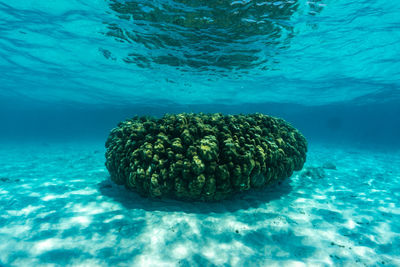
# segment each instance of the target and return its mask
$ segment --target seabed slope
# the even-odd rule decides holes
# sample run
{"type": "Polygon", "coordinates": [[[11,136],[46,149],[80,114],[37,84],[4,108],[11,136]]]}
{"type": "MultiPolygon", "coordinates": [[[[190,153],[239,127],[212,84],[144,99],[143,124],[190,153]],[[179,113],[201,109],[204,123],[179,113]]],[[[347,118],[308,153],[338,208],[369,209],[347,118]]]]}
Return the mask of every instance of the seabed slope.
{"type": "Polygon", "coordinates": [[[290,264],[307,265],[343,265],[354,266],[375,265],[400,266],[400,152],[373,151],[346,147],[338,148],[321,144],[311,144],[305,168],[278,186],[248,193],[220,203],[186,203],[170,200],[151,200],[140,197],[110,182],[104,163],[103,143],[75,143],[28,144],[20,145],[3,144],[0,153],[0,245],[0,266],[55,266],[78,265],[101,266],[253,266],[290,264]]]}

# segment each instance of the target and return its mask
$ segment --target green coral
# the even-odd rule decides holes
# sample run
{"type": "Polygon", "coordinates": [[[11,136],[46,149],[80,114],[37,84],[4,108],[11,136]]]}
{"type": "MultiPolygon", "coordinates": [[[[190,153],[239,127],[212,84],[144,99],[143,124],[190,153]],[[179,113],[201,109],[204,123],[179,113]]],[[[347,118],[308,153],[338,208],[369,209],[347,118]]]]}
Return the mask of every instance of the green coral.
{"type": "Polygon", "coordinates": [[[109,171],[113,181],[139,193],[144,196],[157,197],[169,197],[187,200],[215,201],[227,198],[238,192],[260,187],[273,183],[291,176],[293,172],[301,169],[306,159],[307,143],[302,134],[283,120],[262,114],[238,115],[206,114],[183,114],[174,115],[168,114],[161,118],[138,117],[122,122],[112,130],[106,142],[106,166],[109,171]]]}

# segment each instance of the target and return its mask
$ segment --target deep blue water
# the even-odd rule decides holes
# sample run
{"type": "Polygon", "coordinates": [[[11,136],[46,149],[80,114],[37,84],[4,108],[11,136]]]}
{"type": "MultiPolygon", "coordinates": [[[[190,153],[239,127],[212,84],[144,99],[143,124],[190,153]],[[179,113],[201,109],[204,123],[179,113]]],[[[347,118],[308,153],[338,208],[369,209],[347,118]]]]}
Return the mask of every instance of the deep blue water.
{"type": "Polygon", "coordinates": [[[27,139],[73,138],[92,137],[105,138],[109,130],[119,121],[136,114],[161,115],[166,112],[196,111],[234,113],[262,112],[282,117],[304,132],[307,137],[330,142],[353,142],[399,144],[400,62],[400,21],[396,2],[383,0],[375,1],[220,1],[216,2],[184,0],[168,1],[129,1],[115,0],[61,1],[0,1],[0,103],[1,135],[5,138],[15,137],[27,139]]]}

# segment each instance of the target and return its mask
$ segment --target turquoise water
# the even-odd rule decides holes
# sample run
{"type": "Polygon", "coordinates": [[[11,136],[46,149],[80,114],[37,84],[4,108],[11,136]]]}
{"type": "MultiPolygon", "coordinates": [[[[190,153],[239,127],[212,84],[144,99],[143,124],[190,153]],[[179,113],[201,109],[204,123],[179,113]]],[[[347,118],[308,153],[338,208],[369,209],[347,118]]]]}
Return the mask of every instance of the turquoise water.
{"type": "Polygon", "coordinates": [[[399,6],[396,1],[378,0],[250,1],[162,0],[146,1],[110,0],[0,1],[0,204],[0,266],[253,266],[296,265],[399,266],[400,228],[399,206],[400,96],[400,27],[399,6]],[[297,172],[280,187],[237,197],[219,204],[189,203],[144,199],[111,183],[104,165],[104,143],[110,130],[120,121],[137,114],[158,116],[179,112],[219,112],[230,114],[259,112],[283,118],[303,133],[310,144],[306,165],[302,171],[297,172]]]}
{"type": "Polygon", "coordinates": [[[151,105],[225,104],[262,103],[269,102],[308,105],[324,105],[354,101],[360,104],[375,102],[399,101],[400,64],[398,58],[400,32],[396,1],[226,1],[210,4],[205,1],[145,1],[90,0],[86,1],[1,1],[0,7],[1,23],[0,65],[1,69],[2,98],[79,105],[133,105],[147,103],[151,105]]]}
{"type": "Polygon", "coordinates": [[[311,138],[340,142],[374,144],[399,142],[399,85],[400,77],[399,44],[400,34],[396,3],[389,1],[224,1],[214,3],[203,1],[133,1],[98,0],[94,1],[0,1],[1,24],[0,31],[0,107],[3,124],[2,134],[8,137],[21,136],[25,139],[91,136],[104,139],[117,122],[136,114],[162,115],[166,112],[213,112],[236,113],[261,112],[285,118],[311,138]]]}

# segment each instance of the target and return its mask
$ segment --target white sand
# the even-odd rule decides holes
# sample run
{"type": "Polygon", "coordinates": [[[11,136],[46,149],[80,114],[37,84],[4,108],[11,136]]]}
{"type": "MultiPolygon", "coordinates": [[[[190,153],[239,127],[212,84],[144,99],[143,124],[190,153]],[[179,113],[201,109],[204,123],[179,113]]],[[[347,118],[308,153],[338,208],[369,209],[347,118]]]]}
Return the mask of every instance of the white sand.
{"type": "Polygon", "coordinates": [[[315,144],[310,146],[305,169],[276,187],[240,195],[231,200],[220,203],[184,203],[170,200],[166,201],[144,199],[108,181],[108,174],[104,166],[103,144],[68,143],[70,144],[12,145],[2,145],[0,152],[0,266],[251,266],[278,266],[285,265],[308,266],[346,265],[351,266],[400,266],[400,151],[393,152],[327,147],[315,144]],[[336,166],[336,170],[320,168],[327,162],[336,166]]]}

